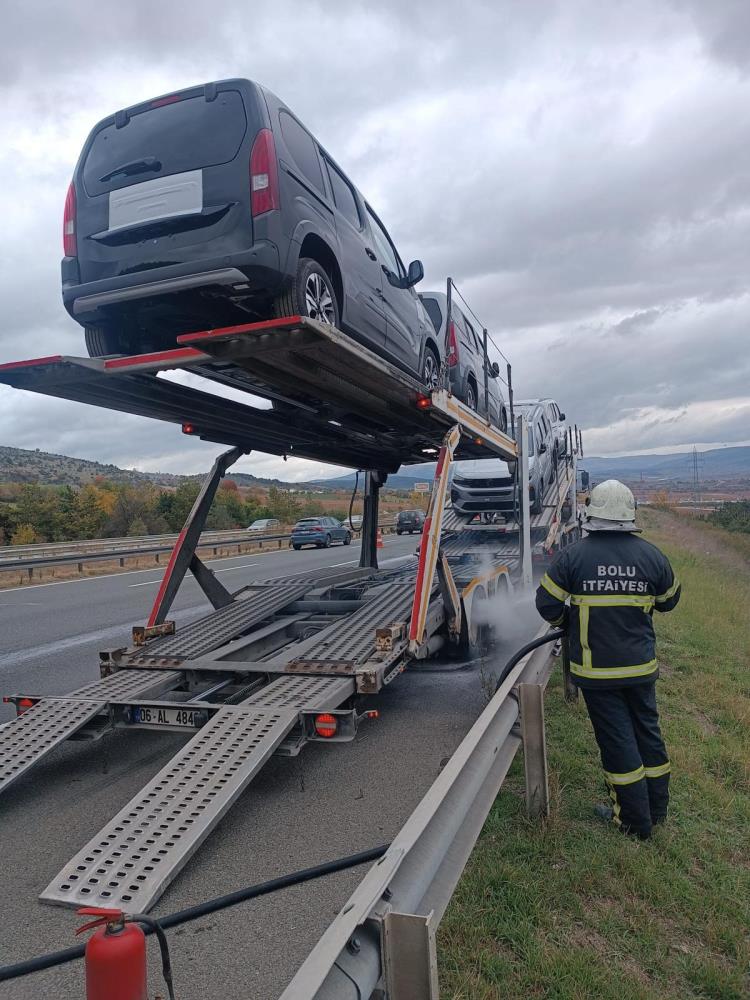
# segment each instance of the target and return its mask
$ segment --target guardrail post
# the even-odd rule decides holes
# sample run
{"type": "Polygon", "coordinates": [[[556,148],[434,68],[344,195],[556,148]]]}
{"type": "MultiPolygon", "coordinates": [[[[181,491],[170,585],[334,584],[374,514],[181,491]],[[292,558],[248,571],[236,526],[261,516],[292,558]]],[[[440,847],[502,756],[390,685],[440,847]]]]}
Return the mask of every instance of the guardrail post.
{"type": "Polygon", "coordinates": [[[547,817],[549,811],[549,795],[544,718],[543,687],[539,684],[520,684],[518,688],[526,786],[526,800],[527,814],[529,818],[547,817]]]}
{"type": "Polygon", "coordinates": [[[383,960],[386,987],[385,1000],[438,1000],[439,994],[435,937],[435,930],[432,924],[433,912],[426,916],[388,912],[383,921],[383,960]]]}
{"type": "Polygon", "coordinates": [[[564,688],[564,696],[566,701],[573,702],[577,701],[579,694],[577,685],[573,682],[570,667],[570,649],[569,638],[566,634],[561,641],[561,660],[564,688]]]}

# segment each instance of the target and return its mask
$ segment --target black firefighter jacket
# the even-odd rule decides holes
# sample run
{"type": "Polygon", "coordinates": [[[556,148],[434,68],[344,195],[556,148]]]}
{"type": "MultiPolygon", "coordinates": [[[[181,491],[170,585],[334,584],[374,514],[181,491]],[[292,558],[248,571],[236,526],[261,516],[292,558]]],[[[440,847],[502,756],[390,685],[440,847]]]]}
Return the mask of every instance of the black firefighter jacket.
{"type": "Polygon", "coordinates": [[[620,686],[655,680],[658,675],[652,617],[654,610],[665,612],[675,607],[680,597],[680,586],[667,559],[658,548],[633,533],[596,531],[562,551],[542,578],[536,596],[536,607],[543,618],[554,625],[568,624],[571,670],[577,685],[584,687],[620,686]]]}

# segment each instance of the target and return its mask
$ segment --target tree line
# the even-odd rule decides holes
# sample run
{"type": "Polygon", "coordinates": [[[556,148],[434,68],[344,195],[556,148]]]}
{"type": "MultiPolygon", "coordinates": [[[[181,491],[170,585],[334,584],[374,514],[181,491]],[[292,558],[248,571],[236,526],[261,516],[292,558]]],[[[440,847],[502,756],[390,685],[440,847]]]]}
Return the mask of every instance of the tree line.
{"type": "Polygon", "coordinates": [[[728,503],[712,512],[707,519],[711,523],[731,531],[750,533],[750,500],[728,503]]]}
{"type": "MultiPolygon", "coordinates": [[[[94,482],[78,487],[29,484],[5,484],[0,487],[0,544],[25,544],[170,533],[180,530],[197,497],[201,484],[195,480],[186,480],[173,490],[164,490],[152,484],[122,484],[98,478],[94,482]]],[[[300,517],[328,514],[320,502],[271,487],[267,495],[257,492],[243,495],[234,480],[226,479],[220,484],[205,526],[212,531],[245,528],[257,518],[277,518],[284,524],[291,524],[300,517]]]]}

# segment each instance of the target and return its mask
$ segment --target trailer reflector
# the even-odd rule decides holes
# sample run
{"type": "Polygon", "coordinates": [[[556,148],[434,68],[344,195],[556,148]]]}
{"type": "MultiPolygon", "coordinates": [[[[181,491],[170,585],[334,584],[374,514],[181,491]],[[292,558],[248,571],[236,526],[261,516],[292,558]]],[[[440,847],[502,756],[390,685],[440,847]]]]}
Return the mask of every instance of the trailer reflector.
{"type": "Polygon", "coordinates": [[[323,738],[331,738],[335,736],[338,728],[337,718],[329,713],[323,713],[315,717],[315,729],[318,735],[323,738]]]}
{"type": "Polygon", "coordinates": [[[428,409],[432,406],[430,396],[418,395],[416,402],[417,407],[421,409],[428,409]]]}
{"type": "Polygon", "coordinates": [[[196,429],[194,424],[187,422],[182,424],[182,431],[184,434],[191,435],[196,433],[196,429]]]}

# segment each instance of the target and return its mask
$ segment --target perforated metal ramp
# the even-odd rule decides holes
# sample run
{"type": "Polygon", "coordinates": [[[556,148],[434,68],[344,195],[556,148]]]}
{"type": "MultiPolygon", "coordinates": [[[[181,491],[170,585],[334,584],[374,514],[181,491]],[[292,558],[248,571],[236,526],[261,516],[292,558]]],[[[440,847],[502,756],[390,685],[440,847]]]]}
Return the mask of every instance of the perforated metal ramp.
{"type": "Polygon", "coordinates": [[[178,681],[181,675],[174,671],[144,670],[123,670],[105,679],[87,685],[62,698],[44,698],[0,730],[0,794],[59,744],[74,734],[102,710],[110,700],[120,700],[158,694],[178,681]]]}
{"type": "Polygon", "coordinates": [[[240,705],[223,707],[133,799],[79,852],[42,893],[40,898],[53,904],[112,906],[131,912],[147,912],[296,724],[300,708],[318,709],[340,705],[355,689],[349,679],[290,677],[275,681],[240,705]]]}
{"type": "Polygon", "coordinates": [[[375,651],[375,635],[377,627],[393,622],[406,621],[409,616],[414,594],[414,582],[390,585],[381,595],[373,596],[361,609],[345,619],[322,630],[300,655],[292,662],[303,669],[305,664],[318,664],[324,661],[345,661],[353,663],[366,662],[375,651]]]}
{"type": "Polygon", "coordinates": [[[287,605],[300,598],[315,586],[311,581],[290,581],[278,586],[270,586],[259,592],[251,594],[227,606],[183,627],[174,635],[155,640],[128,657],[130,663],[148,662],[155,657],[180,660],[196,658],[214,650],[238,637],[268,617],[279,612],[287,605]]]}

